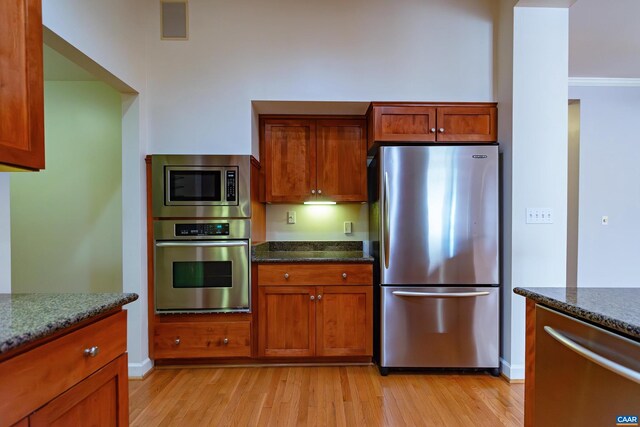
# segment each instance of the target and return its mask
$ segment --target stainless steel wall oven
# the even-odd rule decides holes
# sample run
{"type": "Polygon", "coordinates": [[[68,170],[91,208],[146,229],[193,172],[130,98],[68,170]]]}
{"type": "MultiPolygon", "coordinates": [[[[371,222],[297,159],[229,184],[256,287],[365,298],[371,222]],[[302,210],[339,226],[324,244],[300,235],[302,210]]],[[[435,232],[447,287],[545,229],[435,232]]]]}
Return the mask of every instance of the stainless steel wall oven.
{"type": "Polygon", "coordinates": [[[157,313],[184,312],[250,312],[250,221],[234,219],[222,220],[154,220],[155,266],[155,305],[157,313]]]}

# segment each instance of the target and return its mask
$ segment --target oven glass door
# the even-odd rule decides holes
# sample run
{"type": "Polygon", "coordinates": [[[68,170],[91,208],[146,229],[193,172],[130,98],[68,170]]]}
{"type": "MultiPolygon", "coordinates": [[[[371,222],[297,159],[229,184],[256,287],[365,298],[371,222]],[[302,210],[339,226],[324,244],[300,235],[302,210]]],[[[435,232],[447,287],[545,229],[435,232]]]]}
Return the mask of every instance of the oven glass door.
{"type": "Polygon", "coordinates": [[[157,241],[155,251],[156,274],[155,281],[156,310],[160,312],[197,310],[212,311],[249,311],[249,275],[248,240],[211,240],[209,241],[157,241]]]}

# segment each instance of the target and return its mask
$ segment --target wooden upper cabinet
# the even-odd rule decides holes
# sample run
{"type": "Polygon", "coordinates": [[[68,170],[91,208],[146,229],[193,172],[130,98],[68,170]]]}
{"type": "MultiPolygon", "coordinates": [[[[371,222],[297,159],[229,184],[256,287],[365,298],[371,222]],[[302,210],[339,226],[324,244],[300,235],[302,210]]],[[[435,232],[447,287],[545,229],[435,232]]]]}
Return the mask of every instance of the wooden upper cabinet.
{"type": "Polygon", "coordinates": [[[436,108],[432,107],[424,107],[416,106],[412,107],[392,106],[382,106],[373,108],[374,138],[377,141],[436,141],[436,108]]]}
{"type": "Polygon", "coordinates": [[[496,117],[497,109],[494,107],[442,107],[437,109],[438,141],[449,142],[463,141],[476,142],[492,142],[497,140],[496,117]]]}
{"type": "Polygon", "coordinates": [[[314,195],[316,183],[316,133],[315,122],[311,120],[267,120],[264,124],[264,138],[266,202],[302,202],[315,199],[314,195]]]}
{"type": "Polygon", "coordinates": [[[365,120],[318,120],[317,125],[317,197],[319,201],[324,199],[339,202],[354,202],[367,200],[366,188],[366,141],[365,120]]]}
{"type": "Polygon", "coordinates": [[[368,148],[370,152],[381,144],[396,143],[452,142],[461,143],[472,143],[495,142],[497,138],[497,109],[495,103],[385,103],[373,102],[367,114],[368,126],[370,131],[368,139],[368,148]]]}
{"type": "Polygon", "coordinates": [[[44,102],[43,79],[43,40],[42,33],[41,0],[2,0],[0,6],[0,171],[15,168],[36,170],[44,168],[44,102]]]}
{"type": "Polygon", "coordinates": [[[277,202],[298,203],[308,201],[367,202],[366,181],[366,123],[365,119],[329,118],[324,119],[276,118],[262,119],[263,136],[261,140],[263,146],[261,150],[264,155],[265,202],[277,202]]]}

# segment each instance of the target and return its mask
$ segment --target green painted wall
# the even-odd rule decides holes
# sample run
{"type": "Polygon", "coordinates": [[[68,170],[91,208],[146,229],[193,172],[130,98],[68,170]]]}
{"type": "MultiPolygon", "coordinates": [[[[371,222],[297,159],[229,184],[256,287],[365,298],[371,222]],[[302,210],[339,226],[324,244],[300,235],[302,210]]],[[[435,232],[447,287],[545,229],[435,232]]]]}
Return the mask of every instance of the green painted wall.
{"type": "Polygon", "coordinates": [[[28,292],[117,292],[122,290],[122,254],[121,149],[121,101],[120,94],[101,82],[79,82],[49,81],[45,84],[45,109],[46,169],[38,173],[17,173],[11,175],[11,217],[12,289],[13,293],[28,292]]]}

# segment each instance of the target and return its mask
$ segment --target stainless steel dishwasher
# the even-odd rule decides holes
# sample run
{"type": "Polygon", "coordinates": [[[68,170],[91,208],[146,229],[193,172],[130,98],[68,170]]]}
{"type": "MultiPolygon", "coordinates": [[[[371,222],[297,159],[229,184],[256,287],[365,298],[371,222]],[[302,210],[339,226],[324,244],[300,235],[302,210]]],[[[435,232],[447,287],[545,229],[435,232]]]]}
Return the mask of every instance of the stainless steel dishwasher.
{"type": "Polygon", "coordinates": [[[640,343],[538,305],[536,311],[535,402],[534,414],[535,426],[616,426],[618,417],[640,415],[640,343]]]}

